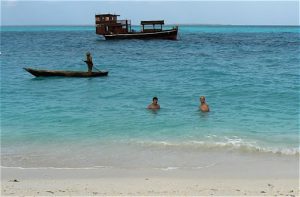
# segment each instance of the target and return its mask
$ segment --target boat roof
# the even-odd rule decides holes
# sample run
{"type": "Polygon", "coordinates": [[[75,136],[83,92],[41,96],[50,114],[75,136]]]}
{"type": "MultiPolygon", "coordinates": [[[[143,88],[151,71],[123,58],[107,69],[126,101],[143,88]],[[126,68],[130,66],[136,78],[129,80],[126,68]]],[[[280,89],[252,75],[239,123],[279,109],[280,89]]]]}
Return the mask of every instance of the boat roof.
{"type": "Polygon", "coordinates": [[[111,14],[96,14],[96,16],[100,16],[104,17],[109,16],[119,16],[121,15],[111,14]]]}
{"type": "Polygon", "coordinates": [[[164,24],[164,20],[156,20],[154,21],[141,21],[141,25],[147,25],[160,24],[164,24]]]}

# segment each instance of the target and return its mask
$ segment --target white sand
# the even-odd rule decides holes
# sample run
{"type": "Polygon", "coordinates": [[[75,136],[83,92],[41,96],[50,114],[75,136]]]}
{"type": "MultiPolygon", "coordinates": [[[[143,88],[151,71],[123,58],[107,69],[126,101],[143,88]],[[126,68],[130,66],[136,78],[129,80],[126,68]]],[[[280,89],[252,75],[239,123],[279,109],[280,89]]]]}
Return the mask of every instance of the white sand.
{"type": "Polygon", "coordinates": [[[296,180],[254,180],[232,179],[205,179],[201,178],[197,179],[190,179],[159,177],[152,177],[146,177],[111,178],[83,179],[55,179],[51,180],[47,179],[37,179],[21,180],[21,182],[15,183],[12,182],[4,184],[3,188],[2,195],[16,195],[20,196],[29,195],[64,195],[78,195],[87,196],[96,195],[100,196],[107,195],[125,195],[129,196],[136,195],[204,195],[248,195],[253,196],[269,195],[267,196],[283,195],[296,196],[300,194],[297,188],[296,180]]]}
{"type": "Polygon", "coordinates": [[[135,168],[119,168],[79,169],[31,169],[11,168],[1,167],[2,175],[1,194],[9,196],[15,195],[19,196],[30,195],[61,195],[59,196],[76,195],[86,196],[96,195],[100,196],[107,195],[125,195],[130,196],[135,195],[139,196],[144,195],[202,195],[235,195],[239,196],[243,195],[260,196],[299,196],[299,156],[274,156],[265,158],[264,156],[243,156],[240,160],[236,160],[229,163],[220,163],[206,168],[192,169],[175,169],[171,168],[167,169],[135,168]]]}

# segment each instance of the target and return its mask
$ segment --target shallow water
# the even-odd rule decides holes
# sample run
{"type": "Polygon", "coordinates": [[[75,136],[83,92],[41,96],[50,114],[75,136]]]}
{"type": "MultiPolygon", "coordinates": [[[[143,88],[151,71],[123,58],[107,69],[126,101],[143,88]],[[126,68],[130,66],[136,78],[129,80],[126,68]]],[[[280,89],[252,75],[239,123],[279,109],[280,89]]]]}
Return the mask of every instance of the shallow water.
{"type": "MultiPolygon", "coordinates": [[[[141,160],[145,161],[149,155],[165,157],[171,152],[179,159],[186,154],[195,157],[203,151],[212,150],[222,150],[246,152],[295,155],[299,155],[299,93],[300,31],[299,27],[208,26],[183,26],[179,28],[180,36],[179,41],[157,40],[138,40],[106,41],[95,35],[94,27],[1,27],[1,154],[3,166],[40,167],[67,167],[76,162],[82,167],[116,165],[133,154],[141,160]],[[87,51],[91,51],[96,68],[109,70],[109,77],[88,79],[84,78],[35,78],[21,68],[26,67],[49,69],[74,70],[86,70],[83,60],[87,51]],[[198,109],[200,95],[205,95],[211,109],[210,113],[201,113],[198,109]],[[157,96],[162,109],[156,112],[146,110],[146,106],[151,102],[153,96],[157,96]]],[[[175,160],[167,160],[157,166],[167,166],[175,160]]]]}

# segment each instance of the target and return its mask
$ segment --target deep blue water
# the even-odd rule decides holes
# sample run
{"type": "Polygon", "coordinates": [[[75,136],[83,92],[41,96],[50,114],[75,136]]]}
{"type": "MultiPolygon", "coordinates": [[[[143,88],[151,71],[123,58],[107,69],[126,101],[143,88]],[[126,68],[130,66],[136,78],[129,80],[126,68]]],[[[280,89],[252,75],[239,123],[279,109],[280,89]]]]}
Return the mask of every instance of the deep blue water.
{"type": "MultiPolygon", "coordinates": [[[[2,27],[1,32],[1,144],[2,166],[52,166],[51,158],[66,157],[76,151],[78,158],[84,158],[97,152],[107,156],[116,152],[115,147],[130,147],[135,150],[151,148],[185,148],[199,151],[216,148],[243,151],[288,154],[299,154],[299,134],[300,46],[299,27],[214,26],[213,26],[180,26],[179,41],[157,40],[136,40],[106,41],[96,35],[93,27],[2,27]],[[43,69],[80,70],[87,70],[83,60],[87,51],[91,52],[95,64],[98,69],[109,70],[109,77],[88,79],[84,78],[36,78],[24,71],[23,66],[43,69]],[[203,113],[198,110],[200,95],[205,95],[212,112],[203,113]],[[158,96],[161,110],[154,112],[145,109],[154,96],[158,96]]],[[[95,161],[83,165],[102,165],[101,161],[95,161]]]]}

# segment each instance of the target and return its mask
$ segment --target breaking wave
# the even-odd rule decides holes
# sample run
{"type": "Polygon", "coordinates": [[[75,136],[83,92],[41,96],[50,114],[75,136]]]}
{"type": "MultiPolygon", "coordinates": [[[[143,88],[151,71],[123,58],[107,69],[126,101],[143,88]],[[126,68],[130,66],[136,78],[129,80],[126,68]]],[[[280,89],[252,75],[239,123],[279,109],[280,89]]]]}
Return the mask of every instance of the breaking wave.
{"type": "Polygon", "coordinates": [[[246,142],[241,139],[230,139],[228,137],[226,141],[197,141],[193,140],[180,142],[162,141],[136,141],[130,142],[144,147],[159,148],[182,149],[186,149],[215,150],[236,151],[254,153],[268,153],[284,155],[299,155],[300,151],[300,147],[275,147],[258,145],[256,142],[246,142]]]}

